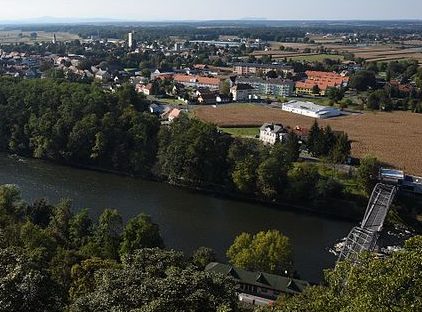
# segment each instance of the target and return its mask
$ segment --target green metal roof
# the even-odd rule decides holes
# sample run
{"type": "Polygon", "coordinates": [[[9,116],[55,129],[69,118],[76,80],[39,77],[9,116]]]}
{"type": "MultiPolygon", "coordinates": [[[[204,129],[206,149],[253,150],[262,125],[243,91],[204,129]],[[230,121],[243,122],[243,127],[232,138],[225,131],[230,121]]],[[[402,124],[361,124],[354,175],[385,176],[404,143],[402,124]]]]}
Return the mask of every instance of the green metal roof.
{"type": "Polygon", "coordinates": [[[309,282],[300,280],[262,272],[252,272],[237,268],[230,265],[213,262],[213,263],[208,264],[204,271],[221,274],[232,277],[240,283],[275,290],[283,293],[292,294],[297,294],[302,292],[306,287],[310,286],[309,282]]]}

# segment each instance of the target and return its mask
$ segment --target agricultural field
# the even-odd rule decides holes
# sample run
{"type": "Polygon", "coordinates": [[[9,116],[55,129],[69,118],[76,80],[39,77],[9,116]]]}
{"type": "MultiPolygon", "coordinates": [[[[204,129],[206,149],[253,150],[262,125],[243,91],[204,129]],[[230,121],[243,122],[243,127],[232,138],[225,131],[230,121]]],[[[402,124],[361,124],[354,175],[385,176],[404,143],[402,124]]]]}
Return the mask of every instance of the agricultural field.
{"type": "Polygon", "coordinates": [[[289,57],[287,58],[295,61],[299,61],[316,62],[321,62],[325,60],[325,59],[338,60],[342,61],[344,60],[344,56],[340,55],[322,54],[314,54],[310,55],[305,55],[289,57]]]}
{"type": "Polygon", "coordinates": [[[30,43],[48,41],[52,41],[55,33],[58,41],[66,41],[71,40],[80,39],[78,35],[68,33],[60,32],[56,33],[40,31],[28,32],[29,31],[23,32],[18,30],[8,31],[0,31],[0,44],[21,43],[30,43]],[[32,32],[38,35],[35,37],[31,37],[32,32]]]}
{"type": "MultiPolygon", "coordinates": [[[[346,116],[327,120],[319,120],[320,125],[325,126],[329,124],[334,130],[347,132],[352,142],[352,154],[356,157],[362,157],[366,155],[374,155],[387,164],[394,167],[402,169],[411,174],[422,175],[422,114],[415,114],[408,112],[395,112],[391,113],[379,112],[373,113],[369,112],[359,115],[346,116]]],[[[311,118],[286,112],[279,109],[253,105],[244,105],[237,107],[236,104],[215,107],[200,107],[194,110],[194,115],[203,120],[214,123],[221,127],[249,126],[258,127],[267,122],[280,123],[285,126],[296,127],[294,126],[310,127],[315,120],[311,118]]]]}
{"type": "MultiPolygon", "coordinates": [[[[288,58],[299,59],[307,55],[302,52],[307,48],[313,50],[323,46],[328,49],[335,51],[340,54],[347,52],[353,53],[357,57],[363,58],[368,61],[390,61],[416,59],[422,66],[422,41],[407,41],[402,44],[376,44],[364,47],[353,45],[346,45],[326,42],[326,43],[321,42],[313,44],[299,43],[285,43],[271,42],[272,51],[258,51],[253,54],[257,57],[265,55],[271,55],[274,59],[287,57],[288,58]],[[282,45],[286,48],[298,49],[296,52],[290,52],[280,51],[280,46],[282,45]]],[[[313,53],[308,55],[309,57],[313,56],[318,57],[318,54],[313,53]]],[[[315,59],[315,61],[319,61],[321,59],[315,59]]]]}

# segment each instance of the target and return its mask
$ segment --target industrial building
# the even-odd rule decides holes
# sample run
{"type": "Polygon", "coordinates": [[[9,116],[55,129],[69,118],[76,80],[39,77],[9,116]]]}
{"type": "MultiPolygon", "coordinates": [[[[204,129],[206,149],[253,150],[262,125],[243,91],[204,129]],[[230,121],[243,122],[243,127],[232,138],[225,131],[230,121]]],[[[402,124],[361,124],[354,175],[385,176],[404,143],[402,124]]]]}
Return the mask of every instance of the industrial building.
{"type": "Polygon", "coordinates": [[[285,111],[302,115],[309,117],[320,119],[332,118],[333,117],[341,116],[342,112],[338,109],[333,107],[329,107],[318,105],[312,102],[307,102],[292,100],[282,105],[282,109],[285,111]]]}

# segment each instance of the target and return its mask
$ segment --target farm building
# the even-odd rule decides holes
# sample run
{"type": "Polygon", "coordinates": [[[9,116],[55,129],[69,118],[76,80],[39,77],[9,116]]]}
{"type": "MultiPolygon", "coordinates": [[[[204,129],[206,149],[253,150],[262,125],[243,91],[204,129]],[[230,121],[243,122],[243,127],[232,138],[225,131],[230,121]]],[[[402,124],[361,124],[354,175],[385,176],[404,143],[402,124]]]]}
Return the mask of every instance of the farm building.
{"type": "Polygon", "coordinates": [[[302,115],[314,118],[323,119],[334,117],[342,115],[341,111],[335,108],[318,105],[312,102],[305,102],[292,100],[282,105],[282,109],[285,111],[302,115]]]}

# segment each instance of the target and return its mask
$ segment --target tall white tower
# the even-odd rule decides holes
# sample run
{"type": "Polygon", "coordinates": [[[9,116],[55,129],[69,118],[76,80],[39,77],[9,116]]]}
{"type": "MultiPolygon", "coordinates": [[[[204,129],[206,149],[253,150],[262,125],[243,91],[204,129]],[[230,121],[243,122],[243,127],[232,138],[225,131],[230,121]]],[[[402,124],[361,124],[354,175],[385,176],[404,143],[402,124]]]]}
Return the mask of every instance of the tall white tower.
{"type": "Polygon", "coordinates": [[[128,46],[131,50],[133,46],[133,32],[130,32],[128,35],[128,46]]]}

